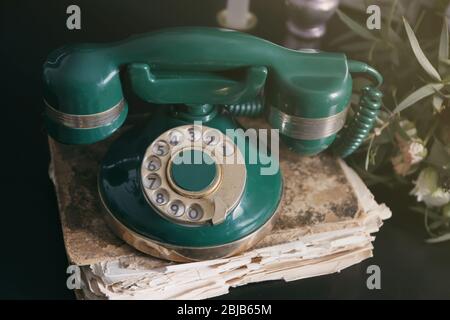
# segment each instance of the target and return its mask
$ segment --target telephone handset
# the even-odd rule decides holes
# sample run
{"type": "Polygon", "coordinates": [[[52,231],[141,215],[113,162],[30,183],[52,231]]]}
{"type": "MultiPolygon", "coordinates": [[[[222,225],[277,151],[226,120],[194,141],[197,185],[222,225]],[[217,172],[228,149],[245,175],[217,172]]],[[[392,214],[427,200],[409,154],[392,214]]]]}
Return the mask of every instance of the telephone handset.
{"type": "Polygon", "coordinates": [[[93,143],[109,136],[123,124],[127,114],[127,106],[122,89],[121,77],[128,77],[133,91],[144,101],[164,106],[156,109],[145,126],[129,130],[113,142],[101,165],[98,182],[99,194],[105,210],[105,216],[111,227],[122,239],[143,252],[174,261],[190,261],[229,256],[252,246],[272,228],[282,196],[282,181],[280,171],[267,175],[261,175],[263,153],[262,146],[244,138],[240,145],[235,139],[243,136],[238,129],[234,138],[226,134],[227,130],[240,128],[232,116],[265,114],[270,125],[279,130],[281,139],[293,150],[304,155],[316,154],[332,146],[336,155],[347,156],[361,144],[371,129],[381,104],[381,94],[373,85],[363,89],[359,110],[343,130],[352,89],[352,73],[365,73],[381,86],[382,77],[375,69],[363,63],[349,60],[343,54],[290,50],[253,36],[233,31],[213,28],[175,28],[142,35],[112,44],[87,44],[64,47],[53,52],[44,64],[44,98],[46,105],[45,119],[49,134],[61,143],[78,144],[93,143]],[[258,155],[256,164],[248,160],[252,152],[258,155]]]}

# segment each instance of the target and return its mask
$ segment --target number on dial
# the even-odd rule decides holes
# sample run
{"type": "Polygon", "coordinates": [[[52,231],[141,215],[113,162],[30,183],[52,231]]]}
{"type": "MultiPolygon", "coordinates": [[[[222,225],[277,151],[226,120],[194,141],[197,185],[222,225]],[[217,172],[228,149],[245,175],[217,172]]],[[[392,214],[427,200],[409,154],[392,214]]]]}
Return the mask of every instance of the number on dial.
{"type": "Polygon", "coordinates": [[[179,217],[183,215],[185,210],[185,206],[184,205],[181,201],[177,200],[175,200],[169,204],[169,206],[168,210],[170,214],[176,217],[179,217]]]}
{"type": "Polygon", "coordinates": [[[193,204],[188,210],[188,218],[191,220],[196,221],[201,219],[203,215],[203,211],[200,205],[196,204],[193,204]]]}
{"type": "Polygon", "coordinates": [[[161,189],[154,193],[153,198],[154,202],[158,205],[163,205],[167,203],[169,199],[168,191],[161,189]]]}
{"type": "Polygon", "coordinates": [[[207,132],[206,132],[203,137],[203,142],[208,146],[213,146],[217,145],[220,139],[220,136],[215,132],[211,130],[207,132]]]}
{"type": "Polygon", "coordinates": [[[219,151],[222,155],[226,157],[231,156],[234,152],[234,146],[227,142],[226,142],[219,144],[219,151]]]}
{"type": "Polygon", "coordinates": [[[173,130],[169,135],[169,143],[174,146],[178,145],[183,139],[183,135],[180,131],[176,130],[173,130]]]}
{"type": "Polygon", "coordinates": [[[153,151],[156,155],[161,156],[165,156],[169,151],[169,146],[166,142],[162,141],[159,141],[155,143],[153,147],[153,151]]]}
{"type": "Polygon", "coordinates": [[[200,130],[194,127],[190,127],[187,129],[189,137],[189,141],[193,142],[198,140],[200,138],[201,134],[200,130]]]}
{"type": "Polygon", "coordinates": [[[151,171],[157,171],[161,167],[161,163],[160,159],[154,156],[150,157],[147,163],[147,169],[151,171]]]}
{"type": "Polygon", "coordinates": [[[150,174],[146,177],[145,182],[145,187],[146,187],[153,190],[158,188],[161,184],[161,178],[156,174],[150,174]]]}

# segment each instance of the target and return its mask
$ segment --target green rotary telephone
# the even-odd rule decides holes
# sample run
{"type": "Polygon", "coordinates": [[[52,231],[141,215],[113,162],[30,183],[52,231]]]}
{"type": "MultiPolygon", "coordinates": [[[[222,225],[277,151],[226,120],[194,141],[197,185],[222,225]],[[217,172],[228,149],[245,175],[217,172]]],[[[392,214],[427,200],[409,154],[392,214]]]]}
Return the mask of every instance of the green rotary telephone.
{"type": "Polygon", "coordinates": [[[131,128],[115,140],[101,163],[98,181],[99,194],[104,208],[106,220],[117,235],[137,249],[155,256],[176,261],[195,261],[229,256],[251,247],[271,230],[282,198],[283,186],[279,168],[271,174],[261,174],[264,157],[277,161],[262,143],[247,140],[234,117],[264,114],[273,128],[278,129],[281,139],[294,151],[303,155],[317,154],[331,146],[334,154],[345,157],[353,152],[363,141],[371,129],[381,104],[381,94],[376,87],[382,84],[382,75],[364,63],[349,60],[342,54],[311,51],[294,51],[247,34],[217,28],[175,28],[133,37],[124,41],[110,44],[85,44],[64,47],[53,52],[45,62],[43,74],[44,83],[45,119],[49,135],[60,142],[70,144],[88,144],[107,138],[123,124],[128,110],[122,87],[123,77],[128,77],[133,91],[144,101],[162,106],[154,109],[151,119],[144,126],[131,128]],[[352,87],[351,73],[364,73],[376,83],[363,89],[359,109],[345,126],[352,87]],[[250,153],[258,155],[257,161],[250,161],[250,153]]]}

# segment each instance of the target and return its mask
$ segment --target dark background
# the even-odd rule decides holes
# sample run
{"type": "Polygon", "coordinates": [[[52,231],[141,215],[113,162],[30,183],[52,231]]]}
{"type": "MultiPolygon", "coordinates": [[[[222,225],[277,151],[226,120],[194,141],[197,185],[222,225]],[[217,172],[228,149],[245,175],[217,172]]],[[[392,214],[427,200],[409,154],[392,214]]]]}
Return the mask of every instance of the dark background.
{"type": "MultiPolygon", "coordinates": [[[[164,27],[187,25],[216,26],[215,14],[225,6],[225,1],[215,0],[176,1],[172,0],[84,1],[17,1],[1,0],[1,115],[3,120],[1,127],[1,213],[0,298],[17,299],[74,299],[73,293],[66,288],[66,269],[67,265],[54,190],[47,174],[49,159],[46,133],[41,120],[43,105],[41,95],[41,67],[48,53],[59,46],[72,42],[104,42],[122,39],[130,35],[164,27]],[[72,3],[81,6],[82,29],[73,31],[66,30],[66,7],[72,3]]],[[[288,283],[280,281],[255,284],[231,290],[230,294],[221,298],[286,299],[305,298],[370,299],[387,298],[450,298],[450,243],[428,245],[424,243],[426,236],[421,216],[407,209],[407,190],[388,190],[381,188],[373,188],[378,201],[388,203],[394,214],[377,235],[375,243],[375,257],[345,270],[338,274],[288,283]],[[381,267],[381,290],[368,290],[366,286],[366,269],[371,263],[381,267]]],[[[259,22],[255,34],[280,43],[284,34],[284,6],[281,0],[252,0],[252,10],[258,16],[259,22]]],[[[345,28],[334,17],[325,42],[345,28]]]]}

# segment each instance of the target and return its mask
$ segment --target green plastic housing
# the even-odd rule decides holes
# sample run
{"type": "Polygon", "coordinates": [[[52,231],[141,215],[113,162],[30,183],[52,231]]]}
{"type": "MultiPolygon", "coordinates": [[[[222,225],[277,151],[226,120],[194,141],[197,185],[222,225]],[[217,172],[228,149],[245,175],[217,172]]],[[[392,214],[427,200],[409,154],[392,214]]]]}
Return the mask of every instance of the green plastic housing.
{"type": "MultiPolygon", "coordinates": [[[[250,101],[264,88],[266,108],[274,107],[290,115],[305,118],[323,118],[332,116],[342,111],[349,104],[352,82],[345,55],[336,53],[294,51],[244,33],[214,28],[175,28],[139,35],[120,42],[109,44],[88,44],[64,47],[53,52],[44,64],[44,97],[47,104],[57,111],[72,117],[100,114],[107,111],[124,99],[120,75],[129,77],[133,91],[145,101],[160,104],[227,105],[250,101]]],[[[50,136],[61,142],[75,144],[91,143],[103,139],[111,134],[122,124],[127,112],[125,108],[115,120],[97,127],[80,128],[69,126],[48,117],[46,121],[50,136]]],[[[335,134],[316,140],[283,139],[296,151],[303,154],[317,153],[329,146],[335,138],[335,134]]]]}

